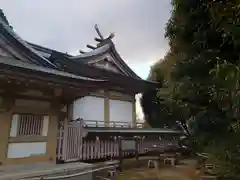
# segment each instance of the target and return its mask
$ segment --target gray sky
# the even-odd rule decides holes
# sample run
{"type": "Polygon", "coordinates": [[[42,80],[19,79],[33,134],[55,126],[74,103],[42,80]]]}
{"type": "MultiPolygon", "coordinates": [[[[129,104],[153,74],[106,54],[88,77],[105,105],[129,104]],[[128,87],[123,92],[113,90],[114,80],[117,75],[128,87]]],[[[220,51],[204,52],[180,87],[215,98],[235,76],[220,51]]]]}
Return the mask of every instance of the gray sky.
{"type": "Polygon", "coordinates": [[[169,17],[171,5],[169,0],[37,0],[0,0],[0,5],[15,31],[25,40],[64,52],[75,54],[80,50],[86,50],[85,44],[95,44],[93,38],[97,36],[94,28],[94,24],[98,24],[103,35],[107,36],[111,32],[115,33],[114,41],[118,51],[123,58],[137,74],[143,78],[147,77],[149,69],[153,62],[163,57],[168,49],[168,44],[164,36],[164,31],[165,25],[169,17]]]}
{"type": "Polygon", "coordinates": [[[86,50],[85,45],[95,43],[93,39],[96,35],[94,28],[94,24],[98,24],[102,33],[106,36],[113,31],[116,35],[114,39],[117,49],[126,62],[132,67],[137,74],[146,79],[149,70],[149,66],[155,61],[163,57],[168,48],[167,43],[164,37],[164,31],[165,25],[168,19],[171,6],[169,0],[37,0],[0,0],[0,5],[15,30],[20,36],[29,41],[65,52],[73,53],[77,53],[79,49],[86,50]]]}

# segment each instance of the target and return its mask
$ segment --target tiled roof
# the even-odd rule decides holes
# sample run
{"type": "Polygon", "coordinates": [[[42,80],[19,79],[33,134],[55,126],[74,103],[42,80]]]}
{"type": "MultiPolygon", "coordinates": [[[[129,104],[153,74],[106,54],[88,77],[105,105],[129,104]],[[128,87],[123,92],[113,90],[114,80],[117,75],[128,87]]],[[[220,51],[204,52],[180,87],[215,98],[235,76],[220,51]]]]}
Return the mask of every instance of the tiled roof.
{"type": "Polygon", "coordinates": [[[82,76],[76,75],[62,71],[54,69],[43,67],[37,65],[24,62],[11,58],[5,57],[1,57],[0,55],[0,63],[3,64],[8,65],[14,67],[19,67],[19,68],[32,70],[38,72],[43,72],[43,73],[56,75],[70,78],[75,79],[91,81],[104,82],[106,81],[104,80],[91,78],[82,76]]]}

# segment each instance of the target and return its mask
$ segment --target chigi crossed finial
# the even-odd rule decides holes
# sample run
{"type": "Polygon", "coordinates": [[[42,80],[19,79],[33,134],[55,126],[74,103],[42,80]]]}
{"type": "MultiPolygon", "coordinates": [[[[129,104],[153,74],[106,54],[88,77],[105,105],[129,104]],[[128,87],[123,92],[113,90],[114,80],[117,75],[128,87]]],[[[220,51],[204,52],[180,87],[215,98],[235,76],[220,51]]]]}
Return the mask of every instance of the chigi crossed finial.
{"type": "Polygon", "coordinates": [[[96,23],[94,27],[99,37],[103,40],[104,39],[101,33],[97,24],[96,23]]]}
{"type": "Polygon", "coordinates": [[[96,23],[94,27],[97,33],[101,40],[107,39],[111,39],[116,35],[114,33],[110,33],[110,35],[106,38],[103,37],[102,33],[101,33],[99,28],[97,24],[96,23]]]}
{"type": "MultiPolygon", "coordinates": [[[[105,39],[101,32],[98,26],[98,24],[96,24],[95,23],[94,28],[96,31],[99,37],[96,37],[95,40],[96,41],[100,43],[106,40],[110,40],[114,38],[115,34],[114,33],[110,33],[110,35],[106,38],[105,39]]],[[[87,44],[86,47],[92,50],[96,49],[99,45],[97,47],[87,44]]],[[[81,50],[79,52],[82,54],[84,54],[87,53],[81,50]]]]}

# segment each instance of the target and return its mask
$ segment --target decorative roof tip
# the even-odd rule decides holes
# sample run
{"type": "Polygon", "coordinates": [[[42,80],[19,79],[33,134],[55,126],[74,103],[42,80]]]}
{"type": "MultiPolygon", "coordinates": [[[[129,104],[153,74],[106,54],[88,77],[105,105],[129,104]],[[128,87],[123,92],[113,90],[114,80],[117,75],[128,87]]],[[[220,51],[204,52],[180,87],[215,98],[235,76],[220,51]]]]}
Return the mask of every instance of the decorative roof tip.
{"type": "Polygon", "coordinates": [[[94,27],[99,37],[103,40],[104,39],[101,33],[97,24],[96,23],[94,27]]]}
{"type": "Polygon", "coordinates": [[[106,38],[104,38],[97,24],[96,23],[94,27],[97,33],[100,38],[95,38],[96,41],[101,42],[105,40],[110,40],[114,38],[115,37],[115,33],[110,33],[110,35],[106,38]]]}
{"type": "Polygon", "coordinates": [[[86,44],[86,47],[93,50],[97,48],[93,46],[88,44],[87,46],[86,44]]]}
{"type": "Polygon", "coordinates": [[[104,46],[107,44],[111,46],[112,44],[111,38],[112,40],[115,36],[115,33],[110,33],[110,35],[108,37],[104,38],[97,24],[95,24],[94,28],[97,33],[97,35],[100,37],[96,37],[95,40],[96,41],[98,42],[96,46],[97,47],[87,44],[86,47],[92,50],[89,52],[87,52],[80,50],[79,49],[79,53],[82,54],[78,56],[76,57],[83,57],[81,55],[83,54],[93,54],[90,52],[92,51],[96,52],[94,51],[104,46]]]}

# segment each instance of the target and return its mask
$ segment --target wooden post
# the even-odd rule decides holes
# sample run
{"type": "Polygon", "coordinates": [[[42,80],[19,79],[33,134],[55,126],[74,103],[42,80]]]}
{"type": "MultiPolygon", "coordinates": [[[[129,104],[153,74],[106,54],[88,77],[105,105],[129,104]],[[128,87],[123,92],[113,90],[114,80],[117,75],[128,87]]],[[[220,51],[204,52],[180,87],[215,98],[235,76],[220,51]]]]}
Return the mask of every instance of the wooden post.
{"type": "Polygon", "coordinates": [[[68,121],[67,117],[64,121],[64,125],[63,130],[64,131],[63,136],[62,152],[62,160],[64,160],[62,161],[67,160],[68,156],[68,148],[67,150],[68,144],[68,121]]]}
{"type": "Polygon", "coordinates": [[[109,117],[110,113],[109,115],[110,111],[109,97],[109,93],[108,92],[104,92],[104,122],[105,120],[104,125],[108,127],[109,126],[110,116],[109,117]]]}
{"type": "Polygon", "coordinates": [[[123,155],[122,142],[122,138],[121,137],[117,137],[119,138],[118,144],[119,142],[119,171],[122,172],[123,168],[122,170],[123,162],[123,155]]]}
{"type": "Polygon", "coordinates": [[[0,131],[0,166],[4,164],[7,157],[8,149],[9,138],[12,120],[12,109],[14,102],[14,101],[13,97],[9,97],[6,93],[6,96],[4,93],[4,96],[2,100],[3,101],[0,108],[0,124],[1,122],[0,131]]]}
{"type": "Polygon", "coordinates": [[[139,146],[138,148],[139,144],[139,139],[138,136],[135,140],[135,154],[136,160],[139,160],[139,146]]]}
{"type": "Polygon", "coordinates": [[[56,155],[57,143],[56,138],[57,140],[58,127],[59,117],[60,115],[61,103],[56,99],[52,102],[51,107],[50,118],[49,123],[47,137],[47,154],[49,158],[50,162],[51,160],[53,164],[54,163],[56,162],[56,155]]]}
{"type": "Polygon", "coordinates": [[[133,127],[136,127],[137,125],[136,120],[137,122],[136,113],[136,103],[135,96],[132,103],[132,121],[133,127]]]}

